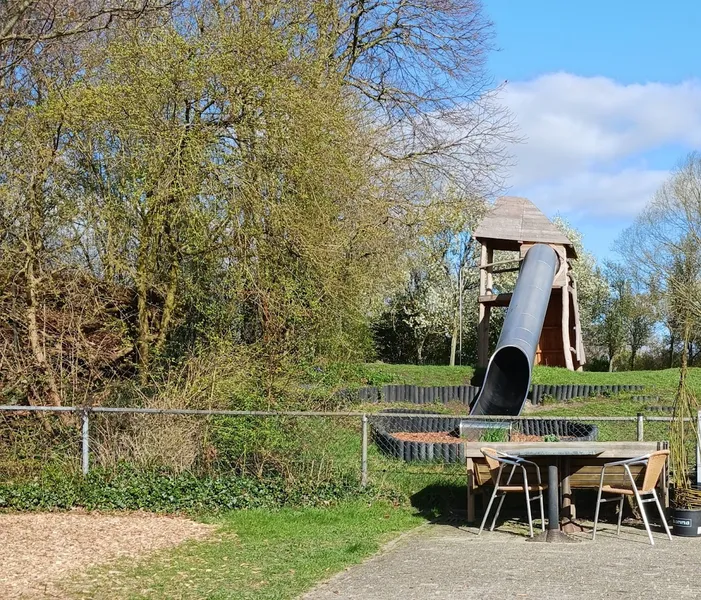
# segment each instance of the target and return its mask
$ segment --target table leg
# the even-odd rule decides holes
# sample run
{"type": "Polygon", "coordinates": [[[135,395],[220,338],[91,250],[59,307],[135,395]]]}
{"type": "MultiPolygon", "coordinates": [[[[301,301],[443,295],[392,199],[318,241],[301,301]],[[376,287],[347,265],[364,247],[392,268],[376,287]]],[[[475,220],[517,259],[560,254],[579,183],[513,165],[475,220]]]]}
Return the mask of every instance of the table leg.
{"type": "Polygon", "coordinates": [[[561,529],[566,533],[572,533],[584,531],[583,527],[576,522],[576,507],[573,501],[570,479],[571,467],[569,458],[564,459],[564,467],[562,473],[562,516],[561,529]]]}
{"type": "Polygon", "coordinates": [[[569,537],[560,529],[559,510],[559,491],[560,483],[557,464],[548,465],[548,488],[547,492],[548,510],[548,521],[547,530],[530,539],[529,537],[529,541],[538,542],[561,543],[577,542],[578,540],[569,537]]]}
{"type": "Polygon", "coordinates": [[[558,470],[556,465],[548,465],[548,523],[547,530],[560,530],[559,515],[559,500],[558,495],[559,485],[558,470]]]}

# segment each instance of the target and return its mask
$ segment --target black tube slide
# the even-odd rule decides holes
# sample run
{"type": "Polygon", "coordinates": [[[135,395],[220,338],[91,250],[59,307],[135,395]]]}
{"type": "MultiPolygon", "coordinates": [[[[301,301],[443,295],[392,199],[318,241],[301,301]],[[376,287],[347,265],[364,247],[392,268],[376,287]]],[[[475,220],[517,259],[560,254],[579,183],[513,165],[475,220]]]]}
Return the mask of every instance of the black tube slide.
{"type": "Polygon", "coordinates": [[[522,264],[496,349],[489,362],[482,387],[470,414],[475,415],[493,415],[514,416],[519,415],[525,403],[530,385],[533,364],[550,297],[553,281],[559,267],[559,257],[549,245],[537,244],[528,250],[522,264]]]}

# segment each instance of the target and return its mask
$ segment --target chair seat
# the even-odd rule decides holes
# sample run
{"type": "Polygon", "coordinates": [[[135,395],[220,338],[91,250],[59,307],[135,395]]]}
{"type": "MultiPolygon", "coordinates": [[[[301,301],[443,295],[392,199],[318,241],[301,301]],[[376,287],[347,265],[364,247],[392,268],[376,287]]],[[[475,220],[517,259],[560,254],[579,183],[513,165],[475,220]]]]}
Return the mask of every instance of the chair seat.
{"type": "Polygon", "coordinates": [[[621,485],[599,485],[592,537],[595,540],[600,508],[602,502],[618,501],[617,535],[620,535],[621,522],[623,514],[624,498],[634,496],[637,502],[644,525],[651,545],[655,544],[646,510],[642,503],[654,502],[659,513],[662,524],[670,541],[672,537],[665,513],[657,495],[655,488],[662,475],[668,457],[671,452],[667,449],[662,449],[643,456],[607,463],[602,466],[601,479],[602,484],[608,467],[623,467],[627,481],[621,485]],[[642,481],[641,485],[637,483],[631,470],[631,466],[640,466],[644,466],[642,481]],[[602,499],[602,493],[615,494],[618,498],[602,499]],[[653,497],[643,500],[640,496],[649,494],[653,497]]]}
{"type": "MultiPolygon", "coordinates": [[[[499,491],[512,492],[525,492],[524,485],[500,485],[498,487],[499,491]]],[[[543,491],[547,489],[547,484],[543,484],[539,485],[535,484],[536,485],[529,485],[528,488],[529,491],[543,491]]]]}

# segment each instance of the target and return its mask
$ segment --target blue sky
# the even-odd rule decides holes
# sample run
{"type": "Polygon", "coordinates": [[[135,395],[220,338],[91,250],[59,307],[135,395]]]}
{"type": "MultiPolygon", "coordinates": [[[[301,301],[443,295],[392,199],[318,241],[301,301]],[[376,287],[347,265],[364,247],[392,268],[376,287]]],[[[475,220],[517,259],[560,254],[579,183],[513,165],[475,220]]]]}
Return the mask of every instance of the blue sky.
{"type": "Polygon", "coordinates": [[[610,247],[620,231],[628,226],[676,164],[690,151],[701,148],[701,1],[668,0],[664,3],[641,0],[620,0],[577,2],[565,0],[484,0],[486,12],[495,25],[499,50],[490,57],[489,68],[496,82],[507,80],[501,99],[510,108],[524,142],[511,148],[515,165],[508,171],[508,194],[527,196],[549,216],[562,215],[583,232],[585,244],[599,258],[613,257],[610,247]]]}

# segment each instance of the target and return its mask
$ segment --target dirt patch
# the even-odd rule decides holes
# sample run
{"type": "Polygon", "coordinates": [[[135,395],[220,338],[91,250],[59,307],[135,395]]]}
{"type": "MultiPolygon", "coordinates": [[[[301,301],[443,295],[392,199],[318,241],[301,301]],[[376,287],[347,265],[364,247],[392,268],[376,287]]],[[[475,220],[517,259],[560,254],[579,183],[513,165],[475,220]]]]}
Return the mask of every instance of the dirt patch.
{"type": "Polygon", "coordinates": [[[390,435],[395,438],[400,440],[412,442],[445,443],[457,444],[466,441],[448,432],[429,432],[425,433],[419,432],[394,432],[390,435]]]}
{"type": "Polygon", "coordinates": [[[134,513],[126,515],[110,515],[95,513],[72,512],[68,513],[0,514],[0,527],[2,543],[0,547],[0,599],[31,598],[59,598],[63,595],[53,586],[56,582],[88,567],[126,556],[134,557],[177,545],[192,539],[203,539],[213,531],[213,526],[201,524],[184,518],[158,516],[145,513],[134,513]]]}

